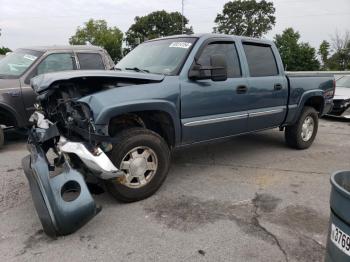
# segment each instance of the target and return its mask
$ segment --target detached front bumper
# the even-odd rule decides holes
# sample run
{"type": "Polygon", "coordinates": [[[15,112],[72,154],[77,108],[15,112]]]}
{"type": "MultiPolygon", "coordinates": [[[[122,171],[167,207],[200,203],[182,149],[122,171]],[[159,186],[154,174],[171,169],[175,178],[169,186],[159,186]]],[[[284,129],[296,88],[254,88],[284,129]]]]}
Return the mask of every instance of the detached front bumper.
{"type": "Polygon", "coordinates": [[[91,173],[103,179],[109,179],[124,175],[110,161],[101,149],[95,148],[93,154],[83,143],[71,142],[60,137],[56,127],[53,125],[47,128],[33,128],[29,136],[28,147],[30,154],[22,160],[22,165],[30,186],[33,201],[44,230],[46,234],[52,237],[73,233],[89,221],[100,211],[90,193],[85,181],[84,175],[72,167],[69,160],[69,155],[74,154],[81,160],[81,164],[86,166],[91,173]],[[61,155],[61,164],[56,168],[48,159],[47,154],[47,149],[59,140],[56,147],[61,155]]]}

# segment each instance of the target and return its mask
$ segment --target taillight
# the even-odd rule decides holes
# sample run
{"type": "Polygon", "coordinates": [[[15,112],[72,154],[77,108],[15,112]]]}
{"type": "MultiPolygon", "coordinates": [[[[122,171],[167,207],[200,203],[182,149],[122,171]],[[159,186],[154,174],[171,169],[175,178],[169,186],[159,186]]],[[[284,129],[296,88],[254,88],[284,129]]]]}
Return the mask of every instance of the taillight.
{"type": "Polygon", "coordinates": [[[333,89],[331,90],[327,90],[324,95],[325,95],[326,98],[333,98],[335,93],[336,86],[336,82],[334,78],[333,80],[333,89]]]}

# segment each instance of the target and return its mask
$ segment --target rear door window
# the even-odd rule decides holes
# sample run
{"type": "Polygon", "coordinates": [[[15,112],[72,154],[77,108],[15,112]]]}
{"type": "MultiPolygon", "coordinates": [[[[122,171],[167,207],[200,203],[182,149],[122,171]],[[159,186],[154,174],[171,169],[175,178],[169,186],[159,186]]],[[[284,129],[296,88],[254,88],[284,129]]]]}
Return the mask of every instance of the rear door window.
{"type": "Polygon", "coordinates": [[[248,43],[243,43],[244,50],[246,55],[250,73],[250,76],[254,77],[273,76],[278,75],[278,70],[277,65],[271,46],[248,43]]]}
{"type": "Polygon", "coordinates": [[[104,70],[105,68],[102,58],[102,56],[98,53],[78,53],[76,54],[77,56],[79,61],[80,67],[80,69],[85,70],[95,70],[93,69],[100,70],[98,69],[104,70]]]}

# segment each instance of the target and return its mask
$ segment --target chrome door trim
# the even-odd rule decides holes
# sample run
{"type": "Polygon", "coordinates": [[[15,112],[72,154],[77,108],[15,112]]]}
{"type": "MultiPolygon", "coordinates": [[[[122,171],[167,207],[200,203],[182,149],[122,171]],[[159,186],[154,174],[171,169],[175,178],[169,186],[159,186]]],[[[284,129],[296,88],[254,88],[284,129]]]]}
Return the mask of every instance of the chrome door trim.
{"type": "Polygon", "coordinates": [[[254,112],[253,110],[249,111],[248,112],[249,117],[265,116],[270,115],[282,113],[288,108],[285,106],[278,106],[276,107],[266,108],[267,110],[256,111],[254,112]]]}
{"type": "Polygon", "coordinates": [[[237,115],[236,115],[220,117],[208,119],[192,121],[184,124],[184,126],[194,126],[205,125],[210,124],[223,122],[233,120],[241,119],[246,118],[248,117],[248,113],[243,114],[237,115]]]}
{"type": "Polygon", "coordinates": [[[266,111],[255,112],[249,113],[249,117],[253,117],[262,116],[274,114],[278,113],[282,113],[284,110],[283,108],[279,108],[279,109],[266,110],[266,111]]]}

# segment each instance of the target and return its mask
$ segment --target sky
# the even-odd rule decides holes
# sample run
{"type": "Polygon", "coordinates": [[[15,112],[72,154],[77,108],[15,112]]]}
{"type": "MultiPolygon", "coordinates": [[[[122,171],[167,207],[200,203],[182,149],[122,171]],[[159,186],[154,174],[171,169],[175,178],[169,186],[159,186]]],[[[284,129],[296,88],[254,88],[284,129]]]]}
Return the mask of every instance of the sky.
{"type": "MultiPolygon", "coordinates": [[[[181,0],[62,0],[0,0],[0,28],[2,29],[0,39],[0,46],[5,46],[14,49],[25,46],[42,45],[55,45],[68,44],[69,37],[73,35],[78,27],[82,25],[91,18],[96,19],[105,19],[109,26],[116,26],[124,32],[126,32],[136,16],[142,16],[156,10],[181,11],[181,0]]],[[[337,30],[341,34],[350,29],[350,0],[272,0],[276,9],[276,25],[264,38],[273,39],[274,35],[279,34],[287,27],[292,27],[300,32],[302,42],[309,42],[313,47],[318,47],[322,40],[330,40],[337,30]]],[[[192,25],[195,33],[205,33],[212,32],[216,15],[222,11],[222,7],[229,0],[184,0],[184,15],[190,20],[189,24],[192,25]]]]}

